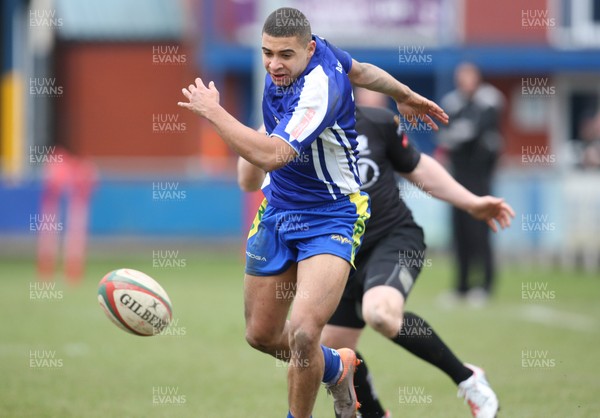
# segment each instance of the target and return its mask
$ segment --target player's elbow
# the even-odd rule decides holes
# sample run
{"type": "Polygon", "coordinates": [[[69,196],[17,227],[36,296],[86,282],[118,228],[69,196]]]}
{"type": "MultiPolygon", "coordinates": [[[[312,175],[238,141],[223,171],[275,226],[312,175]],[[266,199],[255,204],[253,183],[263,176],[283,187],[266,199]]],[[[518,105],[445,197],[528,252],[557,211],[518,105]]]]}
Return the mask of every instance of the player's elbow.
{"type": "Polygon", "coordinates": [[[262,183],[259,179],[255,178],[250,178],[243,176],[238,176],[238,185],[243,192],[251,192],[258,191],[260,188],[262,183]]]}
{"type": "Polygon", "coordinates": [[[242,180],[238,179],[238,185],[240,189],[244,192],[252,192],[257,190],[253,187],[253,184],[251,184],[242,180]]]}

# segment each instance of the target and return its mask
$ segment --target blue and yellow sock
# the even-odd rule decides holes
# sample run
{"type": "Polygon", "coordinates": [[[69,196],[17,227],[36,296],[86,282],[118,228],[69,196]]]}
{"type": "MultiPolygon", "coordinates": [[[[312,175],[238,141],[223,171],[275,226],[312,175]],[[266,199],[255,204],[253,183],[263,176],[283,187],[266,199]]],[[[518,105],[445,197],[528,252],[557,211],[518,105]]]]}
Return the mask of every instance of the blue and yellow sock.
{"type": "Polygon", "coordinates": [[[343,370],[343,367],[339,353],[335,350],[331,348],[321,345],[324,357],[324,374],[322,382],[328,384],[328,385],[335,384],[339,378],[343,370]]]}
{"type": "MultiPolygon", "coordinates": [[[[288,414],[286,418],[294,418],[294,416],[290,413],[292,412],[288,411],[288,414]]],[[[309,418],[312,418],[312,414],[311,417],[309,418]]]]}

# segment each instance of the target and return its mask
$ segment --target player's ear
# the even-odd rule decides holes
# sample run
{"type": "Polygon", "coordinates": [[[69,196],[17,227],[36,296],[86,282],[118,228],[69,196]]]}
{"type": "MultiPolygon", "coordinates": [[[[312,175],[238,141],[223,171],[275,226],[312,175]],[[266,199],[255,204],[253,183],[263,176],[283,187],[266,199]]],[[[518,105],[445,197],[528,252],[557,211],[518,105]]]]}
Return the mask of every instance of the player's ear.
{"type": "Polygon", "coordinates": [[[308,43],[307,46],[308,56],[310,59],[313,55],[316,49],[316,43],[312,38],[308,43]]]}

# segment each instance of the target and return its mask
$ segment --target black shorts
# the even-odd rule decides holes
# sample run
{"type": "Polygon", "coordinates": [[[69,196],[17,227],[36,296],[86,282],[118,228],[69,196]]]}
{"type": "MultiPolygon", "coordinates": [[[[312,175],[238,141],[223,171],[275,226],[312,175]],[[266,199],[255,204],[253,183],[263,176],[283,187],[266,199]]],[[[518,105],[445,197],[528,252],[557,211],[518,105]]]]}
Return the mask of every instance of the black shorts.
{"type": "Polygon", "coordinates": [[[426,248],[423,231],[416,223],[411,223],[396,226],[387,236],[379,241],[375,246],[364,251],[359,251],[355,261],[357,269],[350,275],[340,302],[336,310],[327,324],[353,328],[362,328],[366,325],[362,318],[362,298],[365,292],[376,286],[390,286],[400,291],[406,300],[420,271],[427,261],[424,254],[426,248]]]}

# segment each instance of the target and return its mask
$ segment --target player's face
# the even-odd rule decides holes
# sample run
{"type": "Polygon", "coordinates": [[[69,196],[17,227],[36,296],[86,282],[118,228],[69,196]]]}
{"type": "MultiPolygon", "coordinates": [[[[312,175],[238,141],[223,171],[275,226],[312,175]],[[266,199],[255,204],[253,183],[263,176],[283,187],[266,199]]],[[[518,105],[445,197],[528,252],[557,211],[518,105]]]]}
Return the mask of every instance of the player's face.
{"type": "Polygon", "coordinates": [[[302,45],[297,37],[273,37],[263,33],[262,40],[262,50],[263,64],[267,72],[271,77],[274,84],[278,86],[289,86],[304,70],[308,64],[316,48],[316,44],[314,40],[309,41],[306,45],[302,45]]]}

